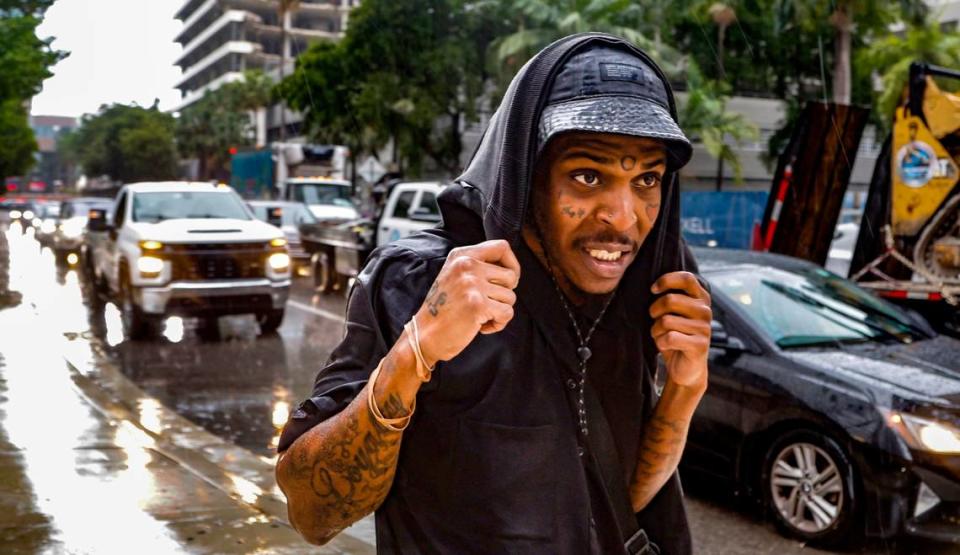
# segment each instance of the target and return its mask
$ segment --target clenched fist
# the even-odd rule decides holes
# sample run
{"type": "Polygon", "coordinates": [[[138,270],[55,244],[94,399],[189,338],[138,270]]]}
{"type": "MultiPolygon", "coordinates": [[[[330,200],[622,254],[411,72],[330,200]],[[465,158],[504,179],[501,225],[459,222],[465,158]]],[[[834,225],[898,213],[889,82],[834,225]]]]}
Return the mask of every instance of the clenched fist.
{"type": "Polygon", "coordinates": [[[663,356],[668,378],[680,385],[688,386],[704,382],[707,378],[707,359],[710,345],[712,312],[710,296],[692,273],[679,271],[666,274],[660,277],[651,288],[652,293],[657,294],[670,291],[651,304],[650,314],[654,321],[651,332],[657,347],[663,356]]]}
{"type": "Polygon", "coordinates": [[[451,251],[416,316],[420,331],[420,346],[427,365],[432,366],[438,361],[450,360],[464,350],[479,333],[489,334],[502,331],[513,317],[516,298],[515,289],[519,282],[520,266],[508,243],[502,240],[491,240],[471,246],[455,248],[451,251]]]}

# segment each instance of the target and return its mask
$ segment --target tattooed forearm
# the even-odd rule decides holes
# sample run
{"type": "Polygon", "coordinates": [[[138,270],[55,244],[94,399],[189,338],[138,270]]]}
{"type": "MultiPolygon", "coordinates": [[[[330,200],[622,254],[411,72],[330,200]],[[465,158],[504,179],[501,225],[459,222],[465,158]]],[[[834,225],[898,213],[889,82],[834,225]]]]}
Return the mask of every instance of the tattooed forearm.
{"type": "Polygon", "coordinates": [[[638,451],[638,458],[630,489],[631,500],[635,511],[639,511],[648,504],[667,481],[676,469],[682,455],[692,414],[698,404],[701,392],[692,394],[677,389],[668,385],[651,418],[644,427],[638,451]]]}
{"type": "MultiPolygon", "coordinates": [[[[288,509],[291,523],[309,542],[321,544],[327,542],[341,530],[377,508],[387,496],[395,474],[402,434],[388,429],[377,423],[369,411],[366,400],[368,384],[351,404],[339,414],[316,426],[296,441],[281,458],[277,467],[277,480],[288,499],[288,509]]],[[[382,390],[378,379],[378,405],[385,417],[394,418],[410,413],[409,407],[395,391],[382,390]]],[[[389,355],[382,368],[383,376],[397,371],[389,355]]]]}

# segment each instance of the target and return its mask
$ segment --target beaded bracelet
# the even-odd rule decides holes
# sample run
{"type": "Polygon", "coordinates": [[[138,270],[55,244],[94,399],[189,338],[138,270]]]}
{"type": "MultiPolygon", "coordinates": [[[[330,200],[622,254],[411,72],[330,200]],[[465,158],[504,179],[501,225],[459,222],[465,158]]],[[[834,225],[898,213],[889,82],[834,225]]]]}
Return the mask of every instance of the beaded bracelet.
{"type": "Polygon", "coordinates": [[[416,399],[414,398],[413,405],[411,406],[410,413],[402,417],[396,418],[388,418],[383,415],[376,403],[374,396],[376,382],[384,360],[381,361],[371,375],[369,379],[369,385],[367,398],[369,411],[380,425],[391,431],[402,432],[408,427],[416,407],[416,399]]]}

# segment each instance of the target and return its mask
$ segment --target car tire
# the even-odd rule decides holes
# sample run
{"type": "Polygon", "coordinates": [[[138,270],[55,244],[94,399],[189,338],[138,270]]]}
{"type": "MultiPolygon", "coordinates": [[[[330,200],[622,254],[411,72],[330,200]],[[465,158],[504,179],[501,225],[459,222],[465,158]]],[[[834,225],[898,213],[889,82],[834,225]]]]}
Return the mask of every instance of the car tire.
{"type": "Polygon", "coordinates": [[[155,334],[159,327],[160,319],[146,314],[141,311],[134,301],[132,288],[125,281],[121,287],[121,317],[124,333],[127,338],[131,340],[138,340],[149,339],[155,334]]]}
{"type": "Polygon", "coordinates": [[[268,334],[276,332],[282,323],[285,313],[284,309],[271,309],[273,310],[257,314],[257,320],[262,334],[268,334]]]}
{"type": "Polygon", "coordinates": [[[329,254],[325,252],[318,252],[313,255],[313,267],[314,285],[317,292],[324,294],[330,294],[335,290],[337,279],[336,272],[329,254]]]}
{"type": "Polygon", "coordinates": [[[762,465],[761,488],[766,508],[773,516],[776,525],[782,534],[815,545],[827,547],[842,547],[855,544],[861,535],[860,516],[860,497],[856,492],[857,480],[856,471],[843,447],[830,437],[812,430],[798,429],[786,433],[777,438],[766,452],[762,465]]]}

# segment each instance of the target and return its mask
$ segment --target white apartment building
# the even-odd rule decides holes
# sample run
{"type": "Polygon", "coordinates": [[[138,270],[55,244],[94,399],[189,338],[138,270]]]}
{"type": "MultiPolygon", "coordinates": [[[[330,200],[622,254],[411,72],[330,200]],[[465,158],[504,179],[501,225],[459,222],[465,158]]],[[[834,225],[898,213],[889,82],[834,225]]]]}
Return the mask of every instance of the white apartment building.
{"type": "MultiPolygon", "coordinates": [[[[295,10],[288,12],[282,23],[279,14],[279,0],[184,0],[175,17],[184,23],[174,40],[184,47],[175,64],[182,69],[182,76],[176,86],[181,92],[181,103],[177,109],[181,109],[201,98],[207,90],[212,90],[225,83],[242,79],[244,70],[260,69],[277,79],[282,57],[286,52],[287,64],[284,75],[292,71],[295,58],[314,41],[340,39],[345,29],[350,10],[359,4],[359,0],[301,0],[295,10]],[[285,44],[281,44],[282,24],[287,30],[285,44]]],[[[270,111],[268,119],[271,131],[275,133],[279,124],[279,108],[270,111]]],[[[295,125],[299,120],[296,114],[288,114],[287,123],[295,125]]]]}

